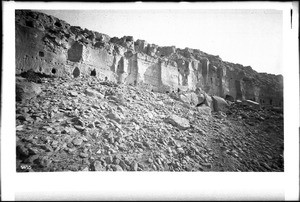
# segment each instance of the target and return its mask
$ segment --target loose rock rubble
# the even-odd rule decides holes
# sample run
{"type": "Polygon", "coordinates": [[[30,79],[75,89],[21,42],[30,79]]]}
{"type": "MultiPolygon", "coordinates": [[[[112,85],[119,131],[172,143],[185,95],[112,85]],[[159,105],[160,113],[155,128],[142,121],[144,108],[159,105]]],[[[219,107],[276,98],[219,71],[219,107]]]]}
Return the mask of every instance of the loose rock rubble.
{"type": "Polygon", "coordinates": [[[16,105],[16,134],[17,172],[81,171],[268,171],[283,171],[283,117],[282,112],[270,109],[258,109],[240,104],[232,103],[225,112],[211,112],[211,108],[205,105],[197,107],[172,98],[167,94],[151,92],[141,86],[121,85],[102,81],[94,77],[78,78],[41,78],[40,88],[41,92],[33,96],[18,99],[16,105]]]}

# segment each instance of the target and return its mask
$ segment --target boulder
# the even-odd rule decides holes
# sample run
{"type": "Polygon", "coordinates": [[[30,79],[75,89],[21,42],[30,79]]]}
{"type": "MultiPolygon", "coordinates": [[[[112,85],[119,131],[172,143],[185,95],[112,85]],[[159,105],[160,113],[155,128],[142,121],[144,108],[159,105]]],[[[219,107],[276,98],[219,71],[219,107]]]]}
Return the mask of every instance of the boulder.
{"type": "Polygon", "coordinates": [[[211,108],[209,106],[203,105],[197,108],[198,112],[202,115],[211,115],[211,108]]]}
{"type": "Polygon", "coordinates": [[[199,104],[199,100],[197,94],[192,92],[193,93],[188,93],[188,97],[190,101],[191,104],[195,106],[198,104],[199,104]]]}
{"type": "Polygon", "coordinates": [[[180,100],[185,103],[190,103],[190,102],[189,98],[185,95],[184,94],[180,94],[179,97],[180,100]]]}
{"type": "Polygon", "coordinates": [[[96,171],[106,171],[105,167],[103,166],[102,165],[100,161],[96,160],[93,164],[93,170],[96,171]]]}
{"type": "Polygon", "coordinates": [[[202,93],[197,95],[198,99],[198,103],[196,104],[200,104],[204,102],[205,100],[205,94],[202,93]]]}
{"type": "Polygon", "coordinates": [[[175,115],[171,115],[165,119],[165,122],[168,123],[172,124],[174,126],[179,128],[180,129],[188,129],[190,126],[189,121],[187,119],[179,117],[180,116],[175,115]]]}
{"type": "Polygon", "coordinates": [[[222,98],[218,96],[212,96],[213,106],[214,111],[226,111],[228,106],[229,106],[227,102],[222,98]]]}
{"type": "Polygon", "coordinates": [[[96,97],[102,99],[104,98],[104,95],[96,91],[89,88],[85,90],[85,94],[92,97],[96,97]]]}
{"type": "Polygon", "coordinates": [[[121,114],[114,111],[113,111],[106,116],[106,117],[110,119],[114,120],[118,123],[121,123],[124,119],[125,117],[121,114]]]}
{"type": "Polygon", "coordinates": [[[180,94],[179,97],[181,101],[195,106],[200,103],[199,100],[199,99],[196,93],[192,92],[188,92],[190,93],[180,94]]]}
{"type": "Polygon", "coordinates": [[[38,84],[31,82],[17,80],[16,83],[16,101],[20,102],[21,101],[28,99],[34,98],[35,97],[42,92],[42,90],[40,86],[40,84],[38,84]]]}

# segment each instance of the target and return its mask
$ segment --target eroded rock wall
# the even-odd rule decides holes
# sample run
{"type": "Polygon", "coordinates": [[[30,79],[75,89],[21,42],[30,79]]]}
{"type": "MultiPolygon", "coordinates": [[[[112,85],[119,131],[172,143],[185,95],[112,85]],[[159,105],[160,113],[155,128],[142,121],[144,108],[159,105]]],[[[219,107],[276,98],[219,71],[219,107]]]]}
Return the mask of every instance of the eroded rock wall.
{"type": "Polygon", "coordinates": [[[19,74],[26,71],[32,69],[37,72],[48,74],[52,74],[63,75],[64,73],[62,70],[65,63],[67,59],[66,54],[66,50],[60,46],[55,49],[55,51],[51,50],[48,46],[43,43],[44,40],[47,39],[43,31],[38,30],[33,28],[16,25],[16,73],[19,74]]]}
{"type": "Polygon", "coordinates": [[[40,13],[27,10],[16,10],[16,75],[31,69],[48,75],[76,77],[81,76],[95,76],[101,79],[106,79],[121,83],[134,85],[145,84],[152,90],[163,92],[180,91],[195,91],[198,87],[210,95],[214,95],[231,100],[252,100],[264,105],[283,106],[283,77],[263,73],[258,73],[250,67],[245,67],[241,65],[223,61],[219,56],[210,55],[199,50],[190,48],[180,49],[173,46],[161,47],[155,44],[150,44],[143,40],[135,40],[131,35],[120,38],[110,36],[71,25],[54,17],[40,13]]]}

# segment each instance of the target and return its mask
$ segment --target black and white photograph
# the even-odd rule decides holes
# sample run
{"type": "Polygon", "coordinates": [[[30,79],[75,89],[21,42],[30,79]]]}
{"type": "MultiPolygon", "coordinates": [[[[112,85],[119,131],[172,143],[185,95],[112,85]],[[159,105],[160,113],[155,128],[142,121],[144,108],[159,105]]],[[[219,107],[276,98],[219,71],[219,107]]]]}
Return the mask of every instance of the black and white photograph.
{"type": "Polygon", "coordinates": [[[281,11],[265,10],[222,11],[182,10],[175,11],[165,10],[121,10],[117,11],[85,10],[16,10],[16,98],[17,172],[82,171],[204,171],[269,171],[284,172],[283,99],[283,78],[281,74],[282,16],[281,11]],[[248,62],[252,61],[258,68],[223,60],[221,55],[215,55],[202,51],[201,40],[212,40],[220,34],[227,38],[244,41],[239,45],[252,47],[247,51],[230,49],[229,41],[222,42],[221,49],[229,49],[238,60],[248,56],[248,62]],[[163,41],[170,37],[184,41],[202,38],[193,43],[201,49],[160,45],[130,36],[110,36],[102,32],[101,27],[107,27],[107,31],[123,33],[126,29],[118,31],[118,23],[140,33],[148,32],[163,41]],[[98,16],[101,21],[99,30],[89,30],[94,16],[98,16]],[[163,30],[156,30],[154,26],[159,20],[165,23],[169,18],[169,24],[163,30]],[[58,17],[63,17],[86,26],[82,27],[77,24],[70,24],[58,17]],[[201,29],[190,27],[188,20],[197,22],[201,29]],[[212,23],[219,30],[208,30],[212,23]],[[116,25],[107,19],[117,19],[116,25]],[[257,54],[248,54],[256,48],[257,54]],[[202,37],[202,33],[213,38],[202,37]],[[274,48],[270,49],[266,44],[271,44],[274,48]],[[255,21],[255,26],[248,26],[255,21]],[[270,72],[263,72],[265,67],[270,72]]]}
{"type": "Polygon", "coordinates": [[[238,173],[247,175],[269,173],[283,176],[287,171],[285,153],[288,146],[284,143],[287,135],[300,135],[286,132],[286,86],[289,86],[285,73],[285,27],[291,27],[291,21],[286,21],[284,9],[254,7],[237,9],[216,7],[212,8],[183,6],[148,7],[144,6],[131,7],[127,5],[114,7],[114,4],[102,8],[95,3],[95,7],[61,7],[51,8],[34,6],[14,9],[14,56],[13,77],[10,81],[14,86],[14,130],[10,135],[14,134],[14,147],[15,155],[8,157],[14,160],[16,174],[26,176],[35,173],[41,176],[50,174],[103,175],[117,173],[127,176],[135,173],[169,175],[177,176],[181,173],[196,175],[238,173]]]}

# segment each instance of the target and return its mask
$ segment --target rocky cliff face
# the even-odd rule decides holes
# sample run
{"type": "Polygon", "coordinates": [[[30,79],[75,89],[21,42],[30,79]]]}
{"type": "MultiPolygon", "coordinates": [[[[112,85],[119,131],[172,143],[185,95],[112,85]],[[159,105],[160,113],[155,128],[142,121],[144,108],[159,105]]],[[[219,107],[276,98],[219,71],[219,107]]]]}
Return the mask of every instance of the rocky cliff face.
{"type": "Polygon", "coordinates": [[[61,77],[69,77],[92,76],[120,83],[147,86],[151,90],[160,92],[173,91],[194,91],[198,88],[210,95],[216,95],[231,100],[252,100],[264,105],[283,106],[283,76],[256,72],[252,68],[224,61],[218,56],[211,55],[196,49],[180,49],[173,46],[163,47],[153,44],[149,44],[143,40],[134,40],[132,36],[125,36],[121,38],[111,37],[104,34],[74,26],[54,17],[29,10],[17,10],[15,14],[16,26],[16,75],[31,69],[36,72],[61,77]]]}

